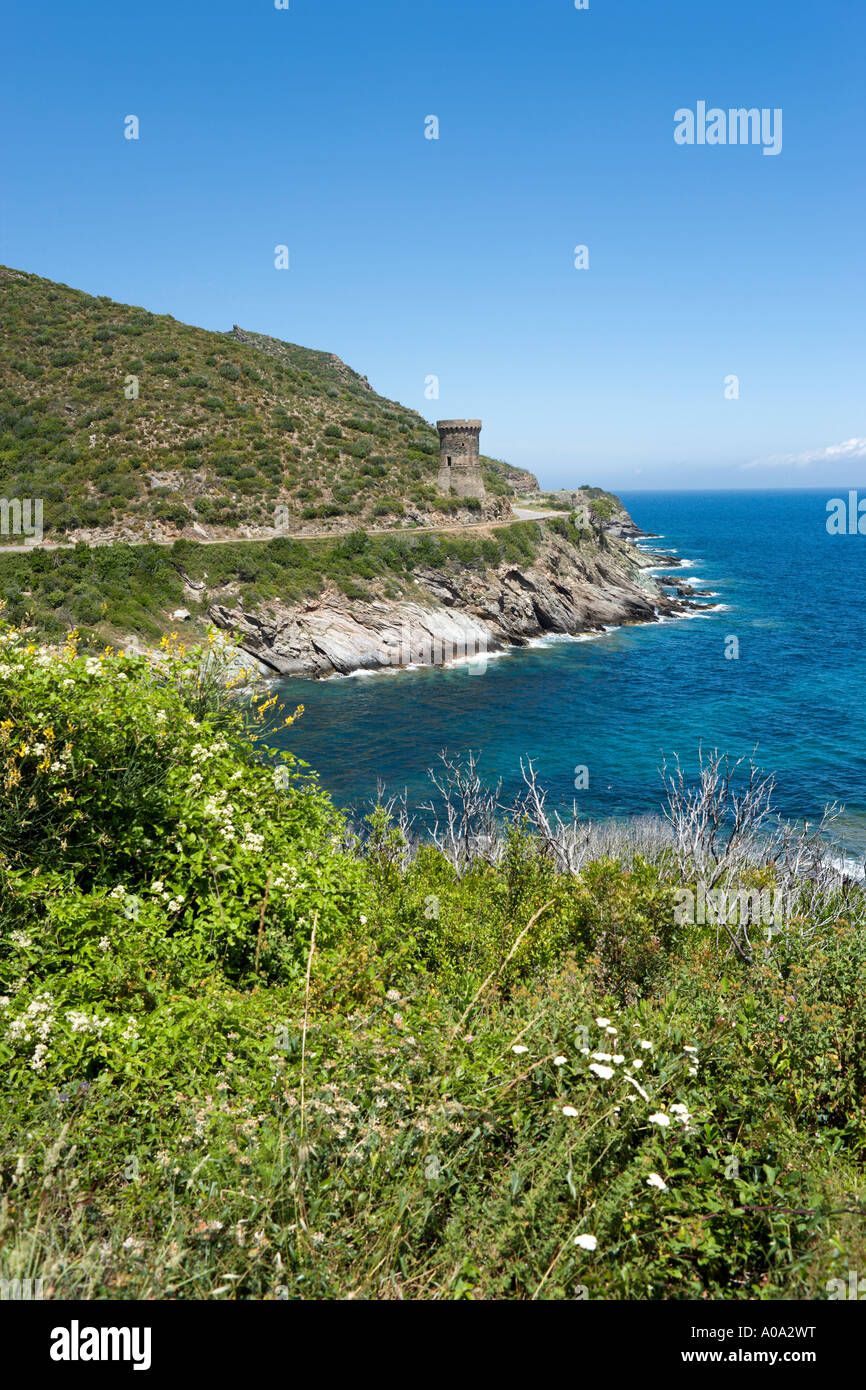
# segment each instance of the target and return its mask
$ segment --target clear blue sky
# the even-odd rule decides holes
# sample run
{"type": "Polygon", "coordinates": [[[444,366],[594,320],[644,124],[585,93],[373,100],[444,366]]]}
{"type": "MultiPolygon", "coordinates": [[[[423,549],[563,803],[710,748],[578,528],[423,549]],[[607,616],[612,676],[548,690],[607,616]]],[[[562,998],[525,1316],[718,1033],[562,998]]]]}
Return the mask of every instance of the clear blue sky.
{"type": "Polygon", "coordinates": [[[341,355],[383,393],[435,417],[481,416],[485,451],[534,468],[546,484],[596,482],[613,487],[866,485],[864,153],[866,17],[864,0],[592,0],[586,12],[566,0],[298,0],[279,12],[271,0],[17,1],[6,10],[0,261],[215,330],[238,324],[341,355]],[[703,100],[710,106],[783,109],[783,152],[770,158],[759,147],[675,145],[674,112],[703,100]],[[290,246],[291,269],[273,269],[275,245],[290,246]],[[140,117],[140,140],[123,139],[124,116],[140,117]],[[589,270],[573,268],[575,245],[589,245],[589,270]],[[439,141],[423,138],[427,115],[440,118],[439,141]],[[424,399],[425,377],[440,377],[440,399],[424,399]],[[724,399],[727,375],[739,376],[740,400],[724,399]]]}

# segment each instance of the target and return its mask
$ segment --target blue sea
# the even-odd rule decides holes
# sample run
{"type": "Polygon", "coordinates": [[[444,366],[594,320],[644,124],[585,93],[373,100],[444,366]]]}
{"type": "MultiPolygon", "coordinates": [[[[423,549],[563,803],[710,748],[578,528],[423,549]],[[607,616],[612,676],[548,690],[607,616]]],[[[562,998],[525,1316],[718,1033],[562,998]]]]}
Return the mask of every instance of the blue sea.
{"type": "Polygon", "coordinates": [[[866,849],[866,536],[829,536],[826,527],[828,498],[848,496],[847,487],[815,491],[622,493],[623,500],[639,527],[664,539],[642,543],[676,553],[689,563],[675,574],[714,592],[714,609],[687,619],[620,628],[588,641],[554,641],[489,659],[484,674],[471,674],[467,666],[279,684],[283,700],[307,707],[302,720],[281,735],[281,743],[314,767],[337,804],[358,813],[382,783],[417,807],[431,796],[427,772],[441,751],[481,753],[481,770],[493,783],[502,778],[504,801],[520,790],[520,756],[532,758],[552,806],[577,807],[584,817],[618,817],[659,811],[662,799],[660,760],[679,754],[687,771],[694,771],[699,743],[740,757],[756,748],[759,765],[777,775],[777,805],[787,817],[816,820],[825,804],[838,801],[846,808],[835,832],[840,845],[857,855],[866,849]],[[589,787],[575,792],[576,769],[587,768],[589,787]],[[738,659],[725,659],[733,638],[738,638],[738,659]]]}

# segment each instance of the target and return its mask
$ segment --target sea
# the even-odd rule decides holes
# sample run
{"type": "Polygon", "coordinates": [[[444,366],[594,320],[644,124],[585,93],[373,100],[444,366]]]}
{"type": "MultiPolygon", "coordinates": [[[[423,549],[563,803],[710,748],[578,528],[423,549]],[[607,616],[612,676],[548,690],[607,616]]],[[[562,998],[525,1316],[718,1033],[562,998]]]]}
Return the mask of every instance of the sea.
{"type": "Polygon", "coordinates": [[[502,784],[501,800],[508,804],[522,787],[521,762],[531,759],[551,809],[577,807],[581,817],[607,819],[659,813],[665,795],[660,767],[678,756],[689,780],[695,777],[699,749],[717,748],[735,758],[753,756],[762,769],[776,775],[776,807],[788,820],[815,822],[830,803],[841,809],[832,837],[845,854],[863,860],[866,845],[866,536],[828,533],[828,501],[849,496],[847,487],[815,490],[638,492],[619,494],[639,528],[654,535],[640,545],[674,554],[685,562],[675,576],[710,594],[696,615],[612,629],[587,639],[545,638],[480,662],[308,681],[279,681],[279,694],[288,706],[305,705],[304,717],[280,735],[278,742],[314,768],[336,803],[357,817],[366,813],[381,787],[417,810],[431,799],[430,771],[443,750],[453,757],[476,753],[484,780],[502,784]]]}

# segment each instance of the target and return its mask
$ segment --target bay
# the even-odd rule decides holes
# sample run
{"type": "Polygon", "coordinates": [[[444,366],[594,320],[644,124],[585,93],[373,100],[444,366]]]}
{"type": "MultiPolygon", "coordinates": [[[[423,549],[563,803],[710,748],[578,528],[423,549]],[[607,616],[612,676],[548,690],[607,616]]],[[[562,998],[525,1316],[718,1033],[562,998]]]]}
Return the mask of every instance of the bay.
{"type": "Polygon", "coordinates": [[[866,847],[866,537],[827,534],[827,500],[847,496],[847,486],[817,490],[758,492],[648,492],[620,494],[639,527],[664,537],[657,544],[689,561],[678,574],[714,591],[713,610],[691,618],[617,629],[587,641],[553,640],[491,659],[482,675],[460,666],[328,680],[279,682],[286,705],[305,704],[304,718],[279,736],[278,742],[312,765],[339,805],[359,813],[383,782],[390,793],[406,790],[410,807],[430,797],[428,770],[443,749],[454,755],[480,752],[482,773],[493,783],[502,777],[505,801],[520,789],[520,758],[532,758],[553,806],[577,806],[585,817],[617,817],[658,811],[662,798],[660,761],[678,754],[693,773],[699,743],[741,756],[756,750],[760,766],[777,774],[777,805],[788,818],[815,820],[827,802],[843,802],[847,810],[838,825],[840,843],[855,853],[866,847]],[[589,785],[577,792],[574,784],[585,766],[589,785]]]}

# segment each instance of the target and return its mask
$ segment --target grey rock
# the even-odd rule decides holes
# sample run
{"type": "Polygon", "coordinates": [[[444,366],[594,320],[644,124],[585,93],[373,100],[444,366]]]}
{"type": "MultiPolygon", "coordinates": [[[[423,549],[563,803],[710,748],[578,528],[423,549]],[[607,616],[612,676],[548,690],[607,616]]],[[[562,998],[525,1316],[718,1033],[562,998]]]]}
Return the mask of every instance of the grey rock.
{"type": "MultiPolygon", "coordinates": [[[[524,646],[532,639],[549,633],[578,634],[621,624],[656,621],[661,616],[683,613],[695,607],[687,598],[675,596],[646,571],[651,560],[626,540],[607,535],[603,546],[567,540],[549,526],[543,526],[543,539],[533,562],[524,568],[509,562],[486,571],[467,568],[415,570],[414,585],[429,595],[430,604],[399,599],[350,600],[331,587],[314,600],[288,604],[272,599],[252,611],[213,602],[208,615],[217,626],[236,633],[242,647],[271,673],[286,676],[323,677],[363,670],[395,669],[415,664],[443,664],[512,646],[524,646]]],[[[664,556],[669,563],[679,563],[674,556],[664,556]]]]}

